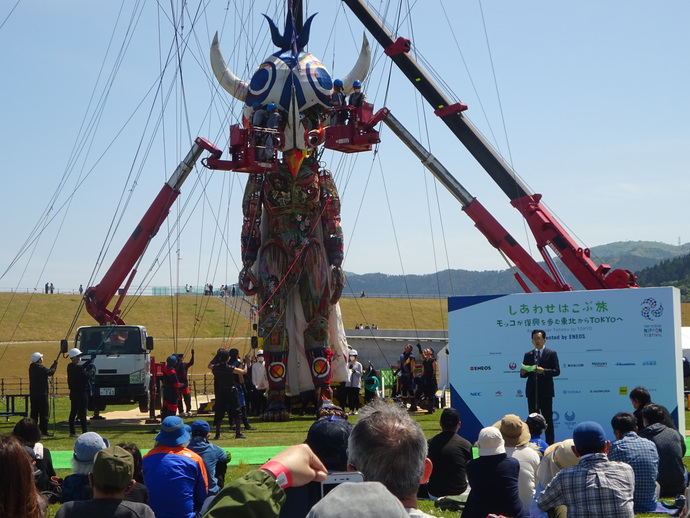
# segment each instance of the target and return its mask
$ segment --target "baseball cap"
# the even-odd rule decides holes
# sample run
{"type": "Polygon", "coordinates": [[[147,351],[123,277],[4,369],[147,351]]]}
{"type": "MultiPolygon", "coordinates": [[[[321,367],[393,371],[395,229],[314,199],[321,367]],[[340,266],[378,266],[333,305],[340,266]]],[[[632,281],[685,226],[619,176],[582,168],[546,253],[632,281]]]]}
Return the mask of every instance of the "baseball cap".
{"type": "Polygon", "coordinates": [[[197,436],[205,436],[210,433],[210,426],[208,422],[204,420],[195,420],[191,425],[191,429],[192,435],[197,436]]]}
{"type": "Polygon", "coordinates": [[[490,456],[505,453],[504,440],[499,429],[492,426],[484,428],[480,431],[477,441],[478,453],[481,456],[490,456]]]}
{"type": "Polygon", "coordinates": [[[584,421],[576,426],[573,431],[573,439],[575,447],[580,455],[597,451],[603,446],[607,439],[604,431],[601,425],[593,421],[584,421]]]}
{"type": "Polygon", "coordinates": [[[133,457],[129,452],[118,446],[112,446],[99,451],[95,457],[92,471],[93,481],[95,486],[101,488],[114,488],[122,490],[128,487],[132,480],[133,476],[134,464],[133,457]]]}
{"type": "Polygon", "coordinates": [[[190,440],[190,433],[191,429],[189,425],[184,424],[183,420],[177,416],[168,416],[162,421],[160,431],[155,438],[155,441],[170,447],[182,445],[190,440]]]}
{"type": "Polygon", "coordinates": [[[499,429],[505,442],[505,446],[512,447],[522,446],[528,443],[531,437],[529,429],[526,423],[522,422],[519,416],[512,414],[508,414],[503,417],[501,421],[497,422],[493,426],[499,429]]]}
{"type": "Polygon", "coordinates": [[[341,518],[345,510],[353,508],[353,504],[365,514],[372,517],[399,518],[405,518],[409,516],[399,499],[394,496],[382,483],[374,481],[366,482],[345,482],[340,484],[314,505],[308,514],[307,518],[341,518]]]}
{"type": "Polygon", "coordinates": [[[309,429],[305,442],[329,470],[345,470],[347,467],[347,450],[348,440],[353,427],[348,421],[336,416],[332,415],[320,419],[314,422],[309,429]]]}
{"type": "Polygon", "coordinates": [[[74,459],[79,462],[85,463],[89,463],[93,462],[95,456],[100,450],[110,447],[109,443],[107,439],[103,438],[98,434],[94,432],[88,432],[80,435],[76,440],[74,446],[74,459]]]}

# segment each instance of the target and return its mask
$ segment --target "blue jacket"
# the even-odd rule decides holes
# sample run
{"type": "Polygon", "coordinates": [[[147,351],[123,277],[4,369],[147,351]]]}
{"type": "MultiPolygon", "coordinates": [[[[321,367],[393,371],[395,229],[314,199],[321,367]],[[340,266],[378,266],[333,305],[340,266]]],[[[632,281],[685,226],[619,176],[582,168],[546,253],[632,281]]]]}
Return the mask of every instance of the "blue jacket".
{"type": "Polygon", "coordinates": [[[143,471],[145,484],[149,491],[149,505],[153,510],[157,518],[194,518],[196,514],[201,508],[208,494],[208,480],[207,473],[203,460],[199,455],[183,446],[171,447],[164,445],[159,445],[147,453],[143,459],[143,471]]]}
{"type": "Polygon", "coordinates": [[[192,437],[192,438],[187,448],[197,453],[202,458],[205,465],[208,477],[208,495],[215,495],[220,489],[217,482],[216,473],[216,465],[219,463],[226,463],[228,459],[227,453],[223,449],[216,445],[208,442],[207,438],[201,437],[192,437]]]}

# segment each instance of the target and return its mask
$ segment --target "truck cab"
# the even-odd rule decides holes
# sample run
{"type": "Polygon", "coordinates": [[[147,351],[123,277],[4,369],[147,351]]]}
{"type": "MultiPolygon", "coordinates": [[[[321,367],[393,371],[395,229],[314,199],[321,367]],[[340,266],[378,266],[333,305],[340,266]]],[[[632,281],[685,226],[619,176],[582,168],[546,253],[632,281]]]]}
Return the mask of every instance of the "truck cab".
{"type": "MultiPolygon", "coordinates": [[[[78,328],[75,338],[74,346],[82,351],[82,364],[93,364],[91,395],[88,406],[90,410],[104,410],[107,405],[117,404],[138,403],[142,412],[148,411],[151,374],[150,367],[150,353],[153,349],[153,337],[147,336],[146,327],[133,325],[104,325],[102,326],[87,326],[78,328]]],[[[66,352],[67,344],[65,339],[62,349],[66,352]]]]}

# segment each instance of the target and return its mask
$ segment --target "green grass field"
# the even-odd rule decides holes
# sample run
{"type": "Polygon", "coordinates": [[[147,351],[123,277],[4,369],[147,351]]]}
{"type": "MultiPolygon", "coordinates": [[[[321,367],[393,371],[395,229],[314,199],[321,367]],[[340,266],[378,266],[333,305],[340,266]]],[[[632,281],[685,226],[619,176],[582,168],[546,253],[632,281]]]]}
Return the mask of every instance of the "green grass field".
{"type": "MultiPolygon", "coordinates": [[[[249,347],[247,341],[234,338],[249,335],[248,322],[213,297],[141,297],[125,315],[127,323],[145,325],[150,335],[156,338],[155,355],[162,358],[173,352],[188,352],[193,346],[200,360],[211,356],[216,349],[230,340],[240,349],[249,347]]],[[[60,339],[65,338],[75,317],[80,301],[77,295],[38,295],[0,293],[0,378],[27,376],[30,353],[39,350],[51,361],[58,355],[60,339]]],[[[382,329],[447,329],[446,301],[434,299],[365,299],[342,299],[341,306],[345,328],[352,329],[357,324],[376,324],[382,329]]],[[[255,468],[242,460],[246,455],[242,449],[261,447],[282,447],[303,442],[314,417],[294,417],[285,423],[253,422],[258,430],[245,432],[249,439],[238,443],[225,425],[222,439],[216,443],[228,450],[234,460],[225,480],[232,480],[255,468]]],[[[112,443],[133,442],[143,449],[152,448],[156,425],[122,426],[116,420],[96,423],[92,428],[112,443]]],[[[51,451],[72,451],[74,439],[68,438],[67,419],[70,404],[67,398],[56,398],[55,413],[51,420],[57,423],[58,434],[43,441],[51,451]]],[[[438,416],[419,413],[415,416],[428,438],[438,433],[438,416]]],[[[459,517],[459,513],[439,512],[428,502],[420,502],[420,508],[429,514],[451,518],[459,517]]],[[[18,417],[0,421],[0,433],[10,433],[18,417]]],[[[682,304],[682,325],[690,325],[690,304],[682,304]]],[[[83,311],[74,326],[94,324],[92,319],[83,311]]],[[[48,518],[52,518],[58,506],[49,508],[48,518]]],[[[109,407],[107,411],[114,411],[131,407],[109,407]]],[[[62,359],[59,370],[66,368],[67,361],[62,359]]],[[[60,477],[68,474],[70,470],[61,470],[60,477]]],[[[690,416],[686,411],[686,422],[690,424],[690,416]]],[[[637,516],[656,516],[651,513],[637,516]]]]}

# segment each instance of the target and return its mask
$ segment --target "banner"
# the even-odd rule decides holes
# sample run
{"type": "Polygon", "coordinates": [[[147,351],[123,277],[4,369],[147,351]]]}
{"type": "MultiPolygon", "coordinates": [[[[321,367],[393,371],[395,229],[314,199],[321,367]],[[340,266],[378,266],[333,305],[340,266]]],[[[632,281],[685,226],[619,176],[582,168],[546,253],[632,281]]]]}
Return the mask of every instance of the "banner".
{"type": "Polygon", "coordinates": [[[506,414],[518,414],[524,421],[528,414],[525,381],[519,374],[524,353],[533,349],[531,334],[532,329],[545,329],[547,339],[545,347],[557,351],[562,374],[554,379],[553,419],[557,441],[572,437],[572,430],[579,422],[592,420],[601,424],[611,440],[615,439],[609,422],[616,413],[634,411],[628,395],[634,387],[643,386],[650,391],[653,402],[667,406],[681,430],[685,430],[681,341],[680,293],[675,287],[520,294],[448,298],[451,405],[460,411],[462,423],[460,434],[472,442],[476,441],[480,429],[498,421],[506,414]]]}

